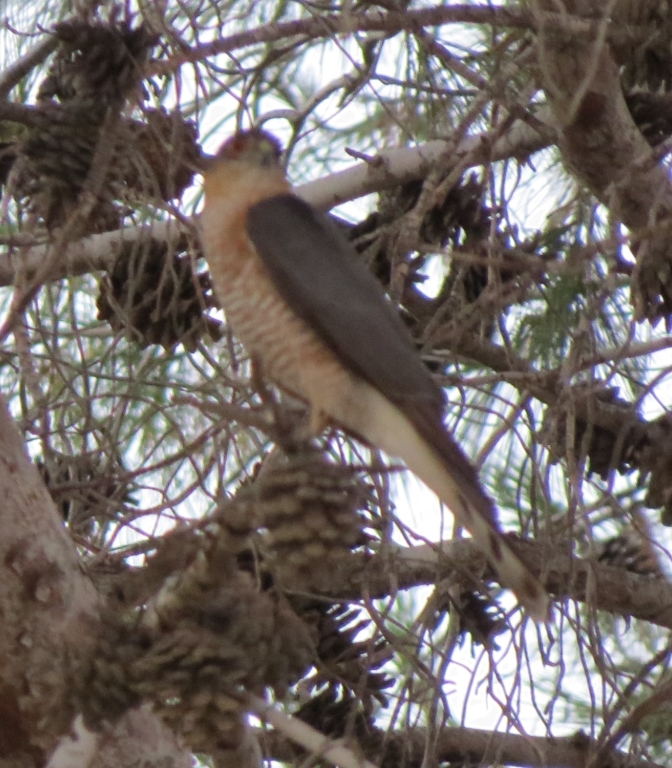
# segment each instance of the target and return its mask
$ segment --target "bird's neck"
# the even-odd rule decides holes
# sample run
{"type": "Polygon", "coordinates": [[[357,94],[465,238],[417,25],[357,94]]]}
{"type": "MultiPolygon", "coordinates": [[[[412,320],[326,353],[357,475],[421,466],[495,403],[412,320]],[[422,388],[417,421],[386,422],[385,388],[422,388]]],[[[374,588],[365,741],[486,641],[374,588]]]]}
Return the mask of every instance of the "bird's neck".
{"type": "Polygon", "coordinates": [[[247,207],[268,197],[289,192],[290,186],[281,167],[256,166],[251,164],[233,161],[221,161],[204,176],[204,188],[206,200],[213,200],[217,198],[225,198],[243,207],[247,207]]]}

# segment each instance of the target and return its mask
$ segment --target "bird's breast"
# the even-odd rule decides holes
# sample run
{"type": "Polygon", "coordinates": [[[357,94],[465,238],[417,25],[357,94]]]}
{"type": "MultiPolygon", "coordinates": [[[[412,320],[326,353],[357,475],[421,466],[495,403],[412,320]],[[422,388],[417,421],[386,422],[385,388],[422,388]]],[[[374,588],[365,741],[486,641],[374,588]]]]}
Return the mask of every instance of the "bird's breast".
{"type": "MultiPolygon", "coordinates": [[[[331,351],[285,301],[275,287],[269,274],[246,232],[246,208],[216,198],[207,200],[201,220],[203,244],[216,294],[222,304],[229,325],[234,333],[243,343],[247,350],[260,360],[264,373],[283,388],[315,405],[316,401],[331,400],[331,394],[343,392],[348,375],[331,351]]],[[[332,407],[324,407],[325,412],[330,412],[332,407]]]]}

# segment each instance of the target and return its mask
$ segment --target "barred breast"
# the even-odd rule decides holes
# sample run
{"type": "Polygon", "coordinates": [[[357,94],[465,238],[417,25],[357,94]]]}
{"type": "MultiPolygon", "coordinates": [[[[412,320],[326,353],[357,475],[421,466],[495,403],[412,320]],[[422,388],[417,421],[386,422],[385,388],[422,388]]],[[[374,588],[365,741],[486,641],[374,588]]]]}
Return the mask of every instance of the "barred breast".
{"type": "MultiPolygon", "coordinates": [[[[253,184],[249,190],[236,185],[233,195],[230,183],[224,191],[206,187],[206,205],[201,218],[202,240],[216,295],[221,302],[230,327],[249,352],[259,358],[265,375],[282,388],[313,404],[314,420],[341,408],[333,400],[341,400],[351,387],[352,378],[335,357],[304,321],[295,314],[275,288],[267,271],[257,254],[246,232],[246,214],[249,206],[260,199],[263,185],[253,184]]],[[[274,195],[284,190],[273,190],[274,195]]]]}

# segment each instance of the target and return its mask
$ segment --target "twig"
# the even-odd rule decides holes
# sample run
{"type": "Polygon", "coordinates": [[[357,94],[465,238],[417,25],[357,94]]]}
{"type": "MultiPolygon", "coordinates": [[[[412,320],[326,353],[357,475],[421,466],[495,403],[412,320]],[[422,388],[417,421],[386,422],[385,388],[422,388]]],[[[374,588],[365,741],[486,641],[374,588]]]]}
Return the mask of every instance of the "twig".
{"type": "MultiPolygon", "coordinates": [[[[540,23],[548,30],[559,30],[567,34],[591,39],[600,28],[599,22],[564,13],[543,13],[539,19],[523,8],[486,5],[480,6],[464,5],[444,5],[401,12],[370,11],[358,14],[354,13],[332,14],[289,21],[272,23],[231,35],[212,42],[181,51],[164,62],[153,62],[150,68],[150,74],[162,74],[173,71],[183,63],[200,61],[220,54],[263,43],[269,43],[284,39],[298,37],[308,37],[315,39],[356,32],[377,31],[391,33],[453,23],[463,23],[485,25],[493,27],[520,29],[537,29],[540,23]]],[[[608,40],[622,43],[626,41],[635,42],[646,37],[648,31],[646,27],[628,29],[626,34],[618,25],[612,25],[608,27],[608,40]]]]}
{"type": "MultiPolygon", "coordinates": [[[[580,731],[569,737],[539,737],[497,732],[471,728],[442,728],[437,741],[437,762],[441,764],[498,765],[522,766],[528,768],[535,766],[552,766],[556,768],[585,768],[587,759],[594,747],[594,743],[587,735],[580,731]]],[[[424,728],[409,728],[401,732],[371,731],[365,742],[360,742],[360,746],[372,753],[381,753],[385,756],[403,754],[405,764],[410,768],[419,768],[427,733],[424,728]]],[[[283,733],[265,732],[258,734],[266,752],[265,759],[288,763],[296,760],[296,749],[291,747],[283,733]]],[[[615,751],[604,755],[600,768],[658,768],[657,764],[642,758],[638,758],[615,751]]]]}
{"type": "Polygon", "coordinates": [[[38,127],[44,124],[44,119],[43,114],[38,107],[29,106],[21,103],[5,101],[0,101],[0,120],[18,123],[31,127],[38,127]]]}
{"type": "Polygon", "coordinates": [[[37,43],[30,49],[19,59],[10,65],[0,76],[0,99],[6,99],[9,93],[32,69],[42,63],[58,45],[58,39],[53,35],[49,35],[37,43]]]}
{"type": "Polygon", "coordinates": [[[377,768],[367,760],[358,757],[349,749],[326,737],[310,726],[298,719],[288,715],[268,704],[262,699],[251,694],[245,694],[243,699],[247,707],[265,721],[269,723],[286,737],[299,744],[315,756],[328,761],[339,768],[377,768]]]}
{"type": "Polygon", "coordinates": [[[594,768],[604,765],[605,756],[613,752],[617,744],[623,737],[637,729],[642,719],[658,710],[662,704],[672,700],[672,680],[667,680],[659,685],[651,695],[632,710],[621,722],[619,726],[592,757],[586,768],[594,768]]]}

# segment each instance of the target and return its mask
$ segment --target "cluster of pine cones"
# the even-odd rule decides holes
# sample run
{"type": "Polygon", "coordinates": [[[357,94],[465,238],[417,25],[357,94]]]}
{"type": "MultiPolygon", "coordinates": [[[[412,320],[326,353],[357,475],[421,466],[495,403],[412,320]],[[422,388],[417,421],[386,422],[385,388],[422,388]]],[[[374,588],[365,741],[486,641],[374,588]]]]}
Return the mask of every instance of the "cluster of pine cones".
{"type": "Polygon", "coordinates": [[[30,212],[51,231],[64,226],[82,205],[82,193],[87,189],[94,198],[88,215],[78,231],[79,235],[117,229],[132,209],[130,205],[138,200],[168,201],[179,196],[191,182],[200,155],[195,125],[178,114],[156,109],[147,110],[140,121],[121,115],[128,105],[135,106],[141,101],[143,69],[157,40],[141,25],[133,29],[130,22],[113,19],[108,22],[73,20],[57,24],[53,31],[59,43],[46,77],[39,86],[34,124],[15,149],[13,193],[26,203],[30,212]],[[96,157],[102,167],[95,168],[96,157]]]}
{"type": "MultiPolygon", "coordinates": [[[[119,12],[113,8],[108,21],[75,19],[57,24],[52,32],[59,42],[47,73],[39,88],[32,123],[19,141],[1,146],[0,177],[36,225],[53,232],[69,227],[72,238],[118,229],[139,206],[161,207],[180,197],[191,184],[202,157],[195,123],[184,119],[179,111],[139,107],[145,95],[143,88],[144,68],[158,39],[141,24],[134,27],[131,21],[118,19],[119,12]],[[129,116],[134,109],[138,118],[129,116]]],[[[122,247],[109,274],[102,279],[98,301],[99,317],[143,345],[161,344],[168,349],[182,342],[191,352],[204,333],[218,339],[218,323],[205,311],[215,305],[208,276],[194,273],[192,262],[200,255],[194,247],[187,248],[197,256],[188,259],[184,242],[175,254],[164,244],[152,240],[122,247]]]]}
{"type": "Polygon", "coordinates": [[[221,323],[206,312],[217,305],[208,271],[195,272],[186,241],[178,252],[171,252],[166,242],[150,238],[125,245],[120,251],[110,272],[101,279],[99,296],[97,297],[98,319],[108,321],[115,332],[122,332],[143,348],[151,344],[159,344],[169,350],[180,342],[188,351],[194,351],[200,339],[206,335],[213,340],[221,338],[221,323]]]}
{"type": "Polygon", "coordinates": [[[314,584],[323,584],[344,557],[359,549],[364,554],[372,523],[364,511],[369,491],[356,469],[331,463],[318,453],[308,449],[262,471],[255,482],[243,488],[236,497],[223,503],[183,550],[183,559],[148,600],[145,596],[120,611],[110,609],[101,626],[95,655],[83,670],[73,659],[74,705],[93,729],[114,721],[130,708],[146,702],[196,750],[234,749],[243,737],[245,718],[244,692],[261,693],[268,688],[281,698],[303,678],[302,688],[314,695],[297,715],[316,724],[330,722],[329,731],[336,733],[351,715],[363,723],[372,722],[373,700],[385,702],[383,690],[392,683],[381,669],[392,655],[387,643],[375,636],[369,621],[356,606],[305,597],[314,584]],[[334,723],[334,708],[342,713],[344,720],[334,723]]]}

